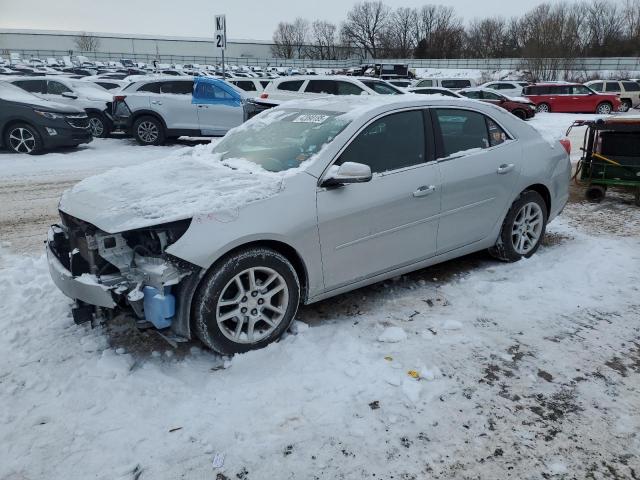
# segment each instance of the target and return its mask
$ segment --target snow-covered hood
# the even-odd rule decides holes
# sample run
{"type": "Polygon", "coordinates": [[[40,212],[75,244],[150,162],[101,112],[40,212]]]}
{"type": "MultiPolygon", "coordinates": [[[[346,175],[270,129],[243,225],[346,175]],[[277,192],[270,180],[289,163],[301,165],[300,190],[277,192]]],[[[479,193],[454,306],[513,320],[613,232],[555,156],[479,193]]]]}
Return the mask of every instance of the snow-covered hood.
{"type": "Polygon", "coordinates": [[[201,145],[194,148],[186,148],[169,157],[126,168],[117,168],[96,176],[85,179],[63,194],[59,207],[63,212],[92,224],[105,232],[114,233],[158,225],[174,221],[191,218],[198,214],[207,214],[239,208],[249,203],[266,199],[277,194],[281,190],[284,178],[294,173],[290,171],[277,173],[269,172],[246,160],[237,159],[220,161],[219,156],[210,152],[214,145],[201,145]]]}

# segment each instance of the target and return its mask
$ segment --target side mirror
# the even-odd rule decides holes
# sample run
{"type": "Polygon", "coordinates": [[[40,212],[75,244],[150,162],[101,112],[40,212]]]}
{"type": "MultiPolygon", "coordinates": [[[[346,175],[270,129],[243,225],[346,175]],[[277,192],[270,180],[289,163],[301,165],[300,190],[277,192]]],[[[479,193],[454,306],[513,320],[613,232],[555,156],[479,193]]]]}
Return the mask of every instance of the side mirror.
{"type": "Polygon", "coordinates": [[[371,168],[367,165],[354,162],[346,162],[339,166],[340,167],[334,165],[330,169],[321,186],[326,187],[335,186],[352,183],[362,183],[370,181],[372,178],[371,168]]]}
{"type": "Polygon", "coordinates": [[[75,94],[70,92],[64,92],[63,94],[62,92],[62,97],[73,99],[77,99],[79,97],[75,94]]]}

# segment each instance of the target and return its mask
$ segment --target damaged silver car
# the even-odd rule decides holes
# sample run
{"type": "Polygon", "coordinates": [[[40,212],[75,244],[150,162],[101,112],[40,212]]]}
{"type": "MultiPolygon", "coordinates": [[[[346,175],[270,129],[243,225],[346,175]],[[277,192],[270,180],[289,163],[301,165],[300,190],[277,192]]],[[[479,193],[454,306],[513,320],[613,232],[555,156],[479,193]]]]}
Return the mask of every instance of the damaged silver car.
{"type": "Polygon", "coordinates": [[[486,248],[501,260],[514,261],[533,255],[542,241],[547,223],[561,212],[568,199],[570,169],[568,141],[545,140],[531,127],[498,107],[464,99],[409,95],[390,98],[331,98],[289,103],[262,113],[231,132],[216,145],[195,147],[165,159],[112,171],[84,180],[63,195],[60,205],[61,224],[51,227],[46,245],[51,275],[58,288],[75,301],[73,316],[76,322],[107,320],[119,311],[131,312],[143,323],[186,339],[197,337],[212,349],[225,355],[260,348],[278,339],[290,325],[300,303],[311,303],[404,273],[486,248]]]}

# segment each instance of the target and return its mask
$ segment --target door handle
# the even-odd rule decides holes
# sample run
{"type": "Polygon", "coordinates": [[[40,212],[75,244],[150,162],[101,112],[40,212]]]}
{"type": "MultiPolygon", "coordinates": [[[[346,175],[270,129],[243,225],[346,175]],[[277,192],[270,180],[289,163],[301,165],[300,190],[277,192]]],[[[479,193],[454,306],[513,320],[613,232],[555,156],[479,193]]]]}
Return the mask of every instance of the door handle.
{"type": "Polygon", "coordinates": [[[437,188],[433,185],[429,185],[431,186],[423,186],[419,187],[416,191],[413,192],[413,196],[417,198],[426,196],[431,194],[435,192],[437,188]]]}
{"type": "Polygon", "coordinates": [[[497,170],[498,175],[499,174],[505,174],[510,172],[514,169],[515,165],[513,164],[501,164],[497,170]]]}
{"type": "Polygon", "coordinates": [[[158,105],[162,105],[162,102],[158,101],[152,101],[151,104],[158,105]]]}

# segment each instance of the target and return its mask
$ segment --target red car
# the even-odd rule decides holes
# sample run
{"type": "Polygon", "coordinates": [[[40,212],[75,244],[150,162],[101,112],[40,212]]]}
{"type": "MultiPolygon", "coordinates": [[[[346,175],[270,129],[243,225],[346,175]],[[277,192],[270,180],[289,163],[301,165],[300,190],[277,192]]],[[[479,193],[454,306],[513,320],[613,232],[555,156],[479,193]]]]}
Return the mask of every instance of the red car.
{"type": "Polygon", "coordinates": [[[540,83],[524,87],[523,95],[535,103],[537,112],[593,113],[602,114],[608,114],[620,108],[621,102],[616,94],[600,94],[582,84],[566,83],[540,83]]]}
{"type": "Polygon", "coordinates": [[[521,97],[509,97],[490,89],[482,88],[469,88],[456,92],[465,97],[493,104],[503,108],[523,120],[531,119],[535,116],[536,106],[528,99],[521,97]]]}

